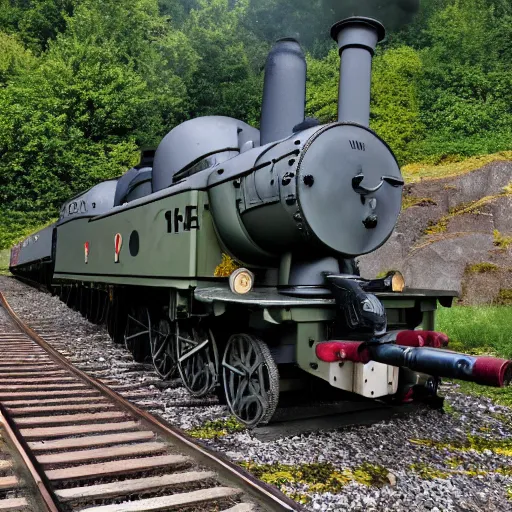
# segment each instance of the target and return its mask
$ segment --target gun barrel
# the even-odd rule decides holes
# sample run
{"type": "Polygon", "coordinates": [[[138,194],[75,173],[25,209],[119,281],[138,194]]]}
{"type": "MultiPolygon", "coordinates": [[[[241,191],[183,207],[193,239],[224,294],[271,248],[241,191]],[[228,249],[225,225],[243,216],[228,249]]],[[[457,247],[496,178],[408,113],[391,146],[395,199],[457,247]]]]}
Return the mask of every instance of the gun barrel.
{"type": "Polygon", "coordinates": [[[404,367],[413,371],[438,377],[451,378],[468,381],[487,386],[502,387],[509,385],[512,380],[512,361],[492,357],[474,356],[452,352],[447,350],[422,346],[418,347],[404,346],[393,343],[365,343],[349,341],[329,341],[317,345],[316,354],[319,359],[326,362],[342,361],[344,360],[363,363],[373,361],[397,367],[404,367]]]}
{"type": "Polygon", "coordinates": [[[417,372],[448,378],[452,378],[469,381],[484,385],[502,387],[509,384],[512,378],[512,367],[510,361],[489,357],[472,356],[429,347],[412,348],[391,344],[368,346],[369,353],[372,360],[393,366],[405,367],[417,372]]]}

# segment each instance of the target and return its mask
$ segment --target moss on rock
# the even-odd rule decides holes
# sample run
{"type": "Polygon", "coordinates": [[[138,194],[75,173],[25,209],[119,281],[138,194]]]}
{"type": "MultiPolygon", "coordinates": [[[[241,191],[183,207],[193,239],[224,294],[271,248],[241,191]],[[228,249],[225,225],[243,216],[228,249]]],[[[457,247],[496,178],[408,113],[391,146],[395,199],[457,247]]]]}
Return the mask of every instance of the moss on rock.
{"type": "Polygon", "coordinates": [[[507,306],[511,306],[512,304],[512,289],[500,289],[500,290],[497,296],[496,301],[497,305],[507,306]]]}
{"type": "Polygon", "coordinates": [[[423,480],[445,479],[451,476],[451,472],[441,470],[433,467],[425,463],[414,463],[409,466],[411,470],[419,475],[423,480]]]}
{"type": "Polygon", "coordinates": [[[429,439],[411,439],[410,442],[418,445],[425,446],[440,450],[446,450],[455,452],[460,451],[465,451],[474,450],[480,452],[488,450],[496,454],[512,457],[512,439],[491,439],[469,434],[464,442],[456,441],[437,441],[429,439]]]}
{"type": "Polygon", "coordinates": [[[465,270],[465,274],[475,274],[496,273],[501,269],[497,265],[487,262],[483,262],[475,264],[471,265],[468,265],[465,270]]]}
{"type": "Polygon", "coordinates": [[[498,230],[494,230],[494,245],[499,248],[503,250],[506,250],[512,243],[512,236],[505,236],[501,234],[498,230]]]}
{"type": "Polygon", "coordinates": [[[432,198],[424,197],[418,197],[410,195],[403,196],[402,205],[402,211],[412,207],[417,207],[436,206],[437,204],[432,198]]]}

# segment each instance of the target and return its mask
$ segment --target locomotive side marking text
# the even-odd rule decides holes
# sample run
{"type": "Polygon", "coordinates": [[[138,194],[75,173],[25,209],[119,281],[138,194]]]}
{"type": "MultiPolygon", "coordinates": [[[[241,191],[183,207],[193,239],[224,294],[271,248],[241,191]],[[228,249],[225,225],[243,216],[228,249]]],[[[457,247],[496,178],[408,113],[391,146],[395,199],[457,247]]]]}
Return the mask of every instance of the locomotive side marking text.
{"type": "Polygon", "coordinates": [[[185,215],[182,214],[179,208],[175,208],[174,210],[170,210],[165,213],[165,217],[167,221],[167,232],[177,234],[181,232],[187,232],[193,230],[198,230],[200,229],[198,216],[196,215],[197,211],[197,206],[192,206],[190,205],[185,207],[185,215]]]}

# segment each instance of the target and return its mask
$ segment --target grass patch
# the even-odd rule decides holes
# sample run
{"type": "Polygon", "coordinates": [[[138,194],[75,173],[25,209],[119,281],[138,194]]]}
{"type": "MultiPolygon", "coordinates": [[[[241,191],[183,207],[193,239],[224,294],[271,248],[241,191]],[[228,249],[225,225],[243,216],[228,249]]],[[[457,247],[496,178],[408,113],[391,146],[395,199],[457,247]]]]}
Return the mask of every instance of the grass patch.
{"type": "Polygon", "coordinates": [[[498,305],[507,306],[512,306],[512,289],[500,289],[500,290],[496,299],[496,301],[498,305]]]}
{"type": "Polygon", "coordinates": [[[234,417],[229,417],[231,418],[208,421],[202,425],[188,430],[187,432],[191,437],[205,439],[217,439],[226,435],[246,430],[246,426],[241,423],[234,417]]]}
{"type": "Polygon", "coordinates": [[[436,165],[421,163],[416,163],[407,165],[402,168],[402,173],[406,182],[411,183],[417,182],[421,180],[427,180],[454,177],[465,174],[478,169],[490,163],[503,160],[508,161],[512,160],[512,151],[505,151],[488,155],[477,156],[457,161],[451,161],[436,165]]]}
{"type": "Polygon", "coordinates": [[[490,353],[497,356],[512,359],[511,329],[512,325],[512,308],[504,306],[467,306],[457,307],[450,308],[442,308],[437,311],[437,318],[436,329],[447,334],[450,339],[450,347],[456,350],[462,349],[477,354],[490,353]]]}
{"type": "MultiPolygon", "coordinates": [[[[429,235],[433,235],[446,232],[450,220],[459,215],[468,214],[480,214],[483,207],[495,200],[511,194],[506,186],[501,193],[494,195],[487,196],[475,201],[467,203],[462,203],[454,208],[450,209],[449,213],[436,222],[431,221],[424,234],[429,235]]],[[[502,237],[496,230],[494,233],[494,244],[501,248],[507,248],[512,242],[512,237],[502,237]]]]}
{"type": "Polygon", "coordinates": [[[465,273],[468,274],[476,274],[495,273],[499,271],[499,267],[494,264],[486,262],[466,266],[465,273]]]}
{"type": "Polygon", "coordinates": [[[421,198],[409,195],[403,196],[402,205],[402,210],[405,210],[411,207],[415,207],[417,206],[421,207],[430,206],[436,206],[437,204],[433,199],[429,198],[421,198]]]}
{"type": "Polygon", "coordinates": [[[252,462],[243,462],[239,464],[249,471],[257,478],[278,488],[289,496],[303,504],[308,503],[311,499],[304,493],[289,492],[289,487],[296,485],[306,485],[308,493],[339,493],[346,485],[354,482],[368,486],[381,487],[389,483],[388,477],[389,471],[382,466],[365,463],[355,468],[336,469],[331,463],[314,463],[294,465],[278,464],[269,464],[259,465],[252,462]]]}
{"type": "Polygon", "coordinates": [[[450,217],[446,216],[437,222],[430,221],[429,226],[425,229],[424,234],[427,235],[433,235],[440,234],[446,232],[448,226],[448,222],[450,217]]]}
{"type": "Polygon", "coordinates": [[[6,249],[4,250],[0,250],[0,275],[9,275],[10,250],[6,249]]]}
{"type": "MultiPolygon", "coordinates": [[[[464,306],[438,309],[436,329],[446,333],[450,339],[450,350],[468,353],[474,355],[490,355],[508,359],[512,359],[511,329],[512,325],[512,308],[505,306],[464,306]]],[[[498,404],[512,407],[512,386],[500,388],[481,386],[474,383],[462,381],[456,381],[460,386],[460,390],[465,394],[483,396],[491,399],[498,404]]]]}
{"type": "Polygon", "coordinates": [[[505,236],[501,234],[498,230],[494,230],[494,245],[504,250],[508,248],[512,243],[512,236],[505,236]]]}

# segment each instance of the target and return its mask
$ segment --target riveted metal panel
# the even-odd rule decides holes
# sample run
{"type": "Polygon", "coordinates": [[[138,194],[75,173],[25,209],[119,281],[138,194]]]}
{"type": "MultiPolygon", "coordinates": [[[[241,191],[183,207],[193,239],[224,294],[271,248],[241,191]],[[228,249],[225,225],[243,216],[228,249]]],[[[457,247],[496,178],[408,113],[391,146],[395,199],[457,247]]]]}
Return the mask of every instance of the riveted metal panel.
{"type": "Polygon", "coordinates": [[[152,281],[196,279],[198,270],[197,246],[203,246],[209,256],[201,261],[201,274],[213,276],[215,260],[221,261],[220,247],[213,236],[210,215],[206,208],[206,193],[190,190],[182,193],[142,204],[135,208],[121,210],[112,215],[99,218],[73,220],[58,227],[56,271],[56,278],[73,278],[85,281],[113,282],[112,279],[127,278],[132,279],[145,278],[148,285],[152,285],[152,281]],[[122,238],[118,263],[115,262],[115,238],[118,233],[122,238]],[[86,244],[88,244],[88,254],[86,257],[86,244]],[[136,237],[137,243],[132,242],[136,237]]]}
{"type": "Polygon", "coordinates": [[[11,258],[11,267],[20,266],[39,261],[49,259],[51,258],[52,248],[52,237],[54,225],[53,224],[31,235],[21,242],[17,247],[16,258],[11,258]]]}

